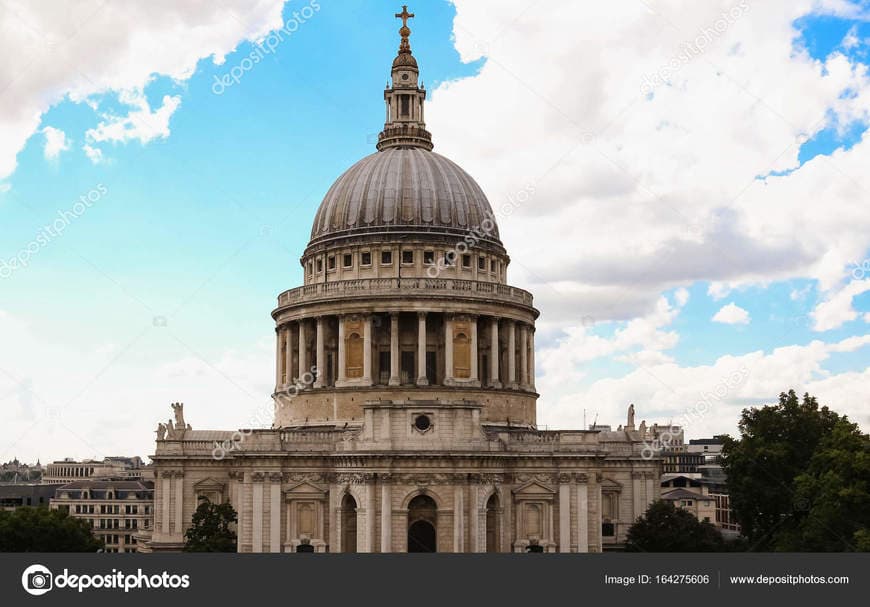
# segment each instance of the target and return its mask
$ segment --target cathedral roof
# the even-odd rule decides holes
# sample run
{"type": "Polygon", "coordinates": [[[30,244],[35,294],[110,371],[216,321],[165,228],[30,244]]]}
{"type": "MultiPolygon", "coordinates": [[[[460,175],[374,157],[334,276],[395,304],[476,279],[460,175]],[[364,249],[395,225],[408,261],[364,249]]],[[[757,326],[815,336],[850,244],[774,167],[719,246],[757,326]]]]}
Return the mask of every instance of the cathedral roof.
{"type": "Polygon", "coordinates": [[[367,232],[417,232],[461,237],[472,230],[486,230],[484,239],[502,246],[490,204],[482,190],[472,177],[455,163],[443,156],[419,147],[390,147],[367,156],[348,169],[329,189],[316,214],[311,233],[312,244],[367,232]]]}
{"type": "Polygon", "coordinates": [[[395,16],[402,19],[401,42],[392,70],[392,82],[383,93],[387,106],[387,120],[378,139],[377,152],[360,160],[341,175],[328,191],[317,212],[312,226],[310,247],[364,234],[409,234],[462,239],[473,231],[477,241],[503,249],[490,205],[481,188],[470,175],[452,161],[432,151],[433,145],[423,119],[426,90],[418,82],[417,62],[411,53],[407,20],[414,17],[403,5],[403,11],[395,16]]]}

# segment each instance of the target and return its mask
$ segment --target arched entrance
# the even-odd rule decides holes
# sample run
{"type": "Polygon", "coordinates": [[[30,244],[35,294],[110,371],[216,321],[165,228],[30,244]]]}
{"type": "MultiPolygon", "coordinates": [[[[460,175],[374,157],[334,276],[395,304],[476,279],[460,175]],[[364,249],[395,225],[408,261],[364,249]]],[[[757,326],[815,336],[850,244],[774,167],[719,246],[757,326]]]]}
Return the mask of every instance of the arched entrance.
{"type": "Polygon", "coordinates": [[[499,508],[500,510],[499,498],[495,492],[489,498],[486,505],[486,552],[500,552],[499,533],[499,508]]]}
{"type": "Polygon", "coordinates": [[[342,533],[342,552],[349,553],[353,553],[357,552],[357,504],[354,498],[350,494],[346,494],[343,499],[341,505],[342,525],[341,529],[342,533]]]}
{"type": "Polygon", "coordinates": [[[431,497],[424,495],[418,495],[410,501],[408,508],[408,535],[407,540],[408,552],[412,553],[421,552],[437,552],[437,505],[431,497]]]}

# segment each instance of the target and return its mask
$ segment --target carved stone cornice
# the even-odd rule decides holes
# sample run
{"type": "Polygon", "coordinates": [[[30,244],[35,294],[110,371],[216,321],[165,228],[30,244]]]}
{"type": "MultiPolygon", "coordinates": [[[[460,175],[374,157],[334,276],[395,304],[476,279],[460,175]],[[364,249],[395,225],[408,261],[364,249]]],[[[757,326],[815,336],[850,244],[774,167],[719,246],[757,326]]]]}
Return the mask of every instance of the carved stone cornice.
{"type": "Polygon", "coordinates": [[[277,472],[271,472],[273,473],[269,473],[268,477],[271,483],[281,483],[283,479],[283,475],[281,473],[277,472]]]}
{"type": "Polygon", "coordinates": [[[585,473],[574,473],[574,478],[575,482],[580,483],[584,483],[582,484],[588,483],[589,479],[589,475],[585,473]]]}
{"type": "Polygon", "coordinates": [[[262,472],[255,472],[251,474],[251,480],[254,482],[262,482],[266,479],[266,474],[262,472]]]}

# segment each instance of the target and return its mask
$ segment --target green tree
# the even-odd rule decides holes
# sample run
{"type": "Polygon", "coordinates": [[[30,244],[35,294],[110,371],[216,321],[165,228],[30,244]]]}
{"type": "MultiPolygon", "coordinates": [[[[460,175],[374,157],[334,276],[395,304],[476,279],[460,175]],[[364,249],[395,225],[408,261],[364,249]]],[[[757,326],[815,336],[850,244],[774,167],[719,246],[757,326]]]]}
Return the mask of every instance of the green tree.
{"type": "Polygon", "coordinates": [[[93,536],[90,525],[84,521],[70,516],[66,511],[49,509],[44,507],[20,507],[13,511],[0,511],[0,552],[96,552],[103,547],[102,542],[93,536]]]}
{"type": "Polygon", "coordinates": [[[740,438],[725,437],[723,448],[723,469],[727,475],[732,507],[743,532],[755,550],[774,550],[781,538],[795,531],[804,502],[795,495],[794,479],[806,470],[822,439],[830,433],[841,417],[826,407],[820,408],[815,398],[805,394],[802,400],[791,390],[780,395],[779,404],[743,410],[739,424],[740,438]]]}
{"type": "Polygon", "coordinates": [[[870,437],[862,433],[856,424],[843,417],[836,423],[831,432],[822,438],[805,472],[795,478],[795,503],[799,505],[795,516],[797,524],[777,536],[777,549],[799,551],[837,552],[858,550],[869,551],[868,541],[870,532],[870,437]]]}
{"type": "Polygon", "coordinates": [[[237,552],[237,537],[231,526],[237,522],[237,514],[230,503],[214,504],[207,499],[203,499],[192,517],[192,524],[185,534],[186,542],[184,552],[237,552]]]}
{"type": "Polygon", "coordinates": [[[701,522],[692,514],[675,506],[670,502],[659,500],[650,505],[646,512],[630,528],[627,534],[626,550],[633,552],[713,552],[727,550],[726,544],[717,528],[708,522],[701,522]]]}

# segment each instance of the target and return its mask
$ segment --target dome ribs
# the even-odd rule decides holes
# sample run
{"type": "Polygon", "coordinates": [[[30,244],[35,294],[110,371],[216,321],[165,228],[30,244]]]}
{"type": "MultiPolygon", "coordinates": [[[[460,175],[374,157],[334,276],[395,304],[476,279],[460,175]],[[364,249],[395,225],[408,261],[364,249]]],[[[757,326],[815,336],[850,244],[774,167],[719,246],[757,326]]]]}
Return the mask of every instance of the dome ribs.
{"type": "MultiPolygon", "coordinates": [[[[443,156],[420,148],[410,147],[392,147],[365,157],[342,174],[328,191],[315,215],[311,232],[312,244],[362,233],[367,230],[395,230],[404,226],[411,231],[460,237],[465,233],[482,225],[488,217],[493,217],[491,207],[479,185],[460,166],[443,156]]],[[[484,237],[494,244],[500,245],[497,226],[484,237]]]]}

